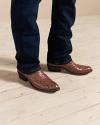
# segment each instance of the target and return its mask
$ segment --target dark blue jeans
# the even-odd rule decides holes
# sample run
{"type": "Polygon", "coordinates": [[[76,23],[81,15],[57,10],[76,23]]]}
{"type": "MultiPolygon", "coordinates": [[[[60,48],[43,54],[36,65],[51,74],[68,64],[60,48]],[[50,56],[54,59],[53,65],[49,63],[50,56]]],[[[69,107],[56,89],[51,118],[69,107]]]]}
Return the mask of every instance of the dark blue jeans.
{"type": "MultiPolygon", "coordinates": [[[[40,66],[39,55],[40,35],[38,26],[36,20],[37,22],[39,4],[41,0],[12,0],[11,7],[11,22],[12,32],[14,40],[15,45],[16,53],[15,57],[17,61],[17,68],[24,73],[26,73],[28,74],[36,71],[42,68],[40,66]]],[[[72,46],[71,41],[72,33],[71,28],[74,23],[76,14],[75,1],[76,0],[52,0],[52,11],[51,26],[49,35],[48,40],[48,47],[47,58],[47,62],[55,64],[61,64],[68,63],[72,60],[70,55],[72,51],[72,46]]]]}

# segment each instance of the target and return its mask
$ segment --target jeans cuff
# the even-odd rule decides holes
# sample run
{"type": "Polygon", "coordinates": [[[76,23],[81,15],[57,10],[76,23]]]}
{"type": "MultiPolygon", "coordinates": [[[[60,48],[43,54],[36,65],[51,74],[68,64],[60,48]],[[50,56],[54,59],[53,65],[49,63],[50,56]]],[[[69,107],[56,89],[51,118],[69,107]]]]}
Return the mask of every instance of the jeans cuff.
{"type": "Polygon", "coordinates": [[[72,59],[70,55],[65,56],[67,57],[54,58],[47,58],[47,63],[49,63],[59,65],[67,64],[72,61],[72,59]]]}
{"type": "Polygon", "coordinates": [[[41,70],[41,66],[40,65],[36,67],[32,66],[26,69],[23,67],[21,67],[17,64],[16,68],[20,71],[25,74],[31,74],[37,71],[41,70]]]}

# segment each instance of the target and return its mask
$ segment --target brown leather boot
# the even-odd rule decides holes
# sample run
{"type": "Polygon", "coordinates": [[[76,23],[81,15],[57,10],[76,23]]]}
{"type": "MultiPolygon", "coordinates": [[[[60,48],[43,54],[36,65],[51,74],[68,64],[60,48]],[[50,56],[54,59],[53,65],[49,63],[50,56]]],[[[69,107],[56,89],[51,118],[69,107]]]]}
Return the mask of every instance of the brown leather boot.
{"type": "Polygon", "coordinates": [[[70,63],[61,65],[57,65],[49,63],[47,63],[48,70],[50,71],[61,72],[63,70],[64,70],[72,74],[77,75],[85,75],[91,72],[92,72],[92,68],[89,66],[87,66],[74,63],[76,62],[71,61],[70,63]]]}
{"type": "Polygon", "coordinates": [[[33,87],[39,90],[44,92],[48,92],[52,93],[57,91],[61,89],[60,88],[57,83],[50,79],[44,72],[40,70],[35,72],[31,74],[25,74],[18,70],[17,71],[20,79],[21,79],[25,81],[29,81],[33,87]]]}

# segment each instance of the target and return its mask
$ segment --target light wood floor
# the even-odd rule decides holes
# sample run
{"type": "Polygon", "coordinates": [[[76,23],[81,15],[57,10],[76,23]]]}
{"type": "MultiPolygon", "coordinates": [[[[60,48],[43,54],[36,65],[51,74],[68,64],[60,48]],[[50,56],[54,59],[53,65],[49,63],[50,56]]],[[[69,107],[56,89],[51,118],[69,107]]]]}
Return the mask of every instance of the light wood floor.
{"type": "Polygon", "coordinates": [[[64,73],[60,73],[48,72],[46,66],[47,42],[47,38],[49,30],[50,25],[50,21],[48,19],[40,20],[38,21],[40,28],[41,34],[40,55],[40,59],[42,68],[48,76],[54,80],[60,85],[61,89],[60,91],[54,94],[49,94],[43,93],[33,89],[28,82],[26,83],[20,80],[19,79],[16,72],[16,67],[15,54],[14,43],[11,34],[10,26],[8,22],[4,22],[0,23],[0,125],[100,125],[100,16],[92,16],[90,17],[78,17],[75,24],[73,28],[73,51],[72,55],[73,59],[79,63],[83,64],[87,64],[92,66],[94,70],[93,72],[85,76],[76,76],[64,73]]]}

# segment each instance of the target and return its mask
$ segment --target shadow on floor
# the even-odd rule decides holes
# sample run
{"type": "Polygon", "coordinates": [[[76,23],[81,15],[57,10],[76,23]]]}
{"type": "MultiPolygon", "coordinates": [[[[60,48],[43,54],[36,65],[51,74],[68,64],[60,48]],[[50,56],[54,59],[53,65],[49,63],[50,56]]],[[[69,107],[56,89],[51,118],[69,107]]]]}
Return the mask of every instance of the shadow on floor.
{"type": "MultiPolygon", "coordinates": [[[[36,91],[36,89],[32,87],[32,85],[28,82],[23,81],[19,78],[17,72],[17,68],[16,71],[14,71],[10,70],[10,67],[15,67],[16,69],[16,60],[5,58],[0,58],[0,65],[1,67],[4,66],[2,67],[6,66],[7,67],[7,71],[6,69],[0,69],[0,81],[1,79],[0,84],[2,84],[2,81],[5,81],[5,84],[9,82],[11,83],[9,84],[15,84],[13,83],[17,84],[16,83],[23,85],[25,87],[27,87],[31,89],[35,89],[36,91]]],[[[45,64],[41,64],[41,67],[42,71],[49,72],[47,68],[47,65],[45,64]]],[[[3,83],[4,85],[4,82],[3,83]]]]}
{"type": "MultiPolygon", "coordinates": [[[[17,83],[22,85],[23,86],[33,90],[33,89],[37,91],[37,90],[37,89],[32,86],[29,82],[24,81],[19,78],[17,72],[11,71],[0,69],[0,86],[2,86],[2,81],[5,81],[5,84],[10,83],[11,85],[15,83],[16,85],[17,83]]],[[[51,94],[53,93],[43,92],[46,93],[51,94]]],[[[40,90],[38,90],[38,91],[42,91],[40,90]]],[[[4,82],[3,83],[4,85],[4,82]]]]}
{"type": "MultiPolygon", "coordinates": [[[[0,64],[1,66],[5,66],[5,65],[9,67],[15,67],[16,69],[16,60],[8,58],[0,57],[0,64]]],[[[44,71],[48,72],[47,65],[42,63],[41,65],[41,69],[44,71]]]]}
{"type": "Polygon", "coordinates": [[[16,65],[16,60],[9,58],[4,57],[0,57],[0,66],[5,66],[5,65],[9,67],[12,66],[10,67],[15,67],[16,65]]]}
{"type": "MultiPolygon", "coordinates": [[[[17,73],[17,68],[16,71],[16,72],[10,70],[10,67],[15,67],[16,68],[16,60],[8,58],[0,57],[0,66],[3,67],[1,66],[5,67],[4,66],[8,67],[7,71],[6,69],[0,69],[0,80],[7,82],[13,83],[17,83],[29,88],[33,89],[33,88],[29,82],[27,82],[20,80],[17,73]]],[[[41,69],[44,71],[48,72],[48,70],[46,64],[41,64],[41,69]]]]}
{"type": "MultiPolygon", "coordinates": [[[[3,80],[1,81],[0,82],[5,81],[6,82],[5,85],[8,81],[9,82],[12,84],[13,83],[17,83],[23,85],[25,87],[27,87],[33,89],[30,83],[29,85],[29,82],[26,82],[19,79],[17,72],[11,71],[0,69],[0,80],[3,80]]],[[[3,82],[3,84],[4,84],[4,83],[3,82]]]]}

